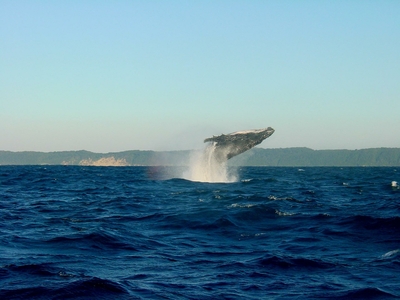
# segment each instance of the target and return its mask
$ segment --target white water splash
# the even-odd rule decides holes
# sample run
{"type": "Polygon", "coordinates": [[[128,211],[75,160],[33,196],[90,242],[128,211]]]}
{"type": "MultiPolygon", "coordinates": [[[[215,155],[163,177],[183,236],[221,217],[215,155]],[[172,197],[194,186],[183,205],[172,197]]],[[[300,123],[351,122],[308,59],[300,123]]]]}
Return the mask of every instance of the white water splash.
{"type": "Polygon", "coordinates": [[[184,178],[192,181],[207,182],[215,183],[220,182],[233,182],[237,181],[237,176],[228,171],[227,162],[221,162],[216,159],[215,154],[215,144],[210,144],[202,151],[193,151],[190,161],[189,170],[184,174],[184,178]]]}
{"type": "Polygon", "coordinates": [[[397,250],[393,250],[388,252],[381,256],[382,259],[385,259],[390,258],[396,256],[397,256],[397,255],[400,251],[400,249],[395,249],[397,250]]]}

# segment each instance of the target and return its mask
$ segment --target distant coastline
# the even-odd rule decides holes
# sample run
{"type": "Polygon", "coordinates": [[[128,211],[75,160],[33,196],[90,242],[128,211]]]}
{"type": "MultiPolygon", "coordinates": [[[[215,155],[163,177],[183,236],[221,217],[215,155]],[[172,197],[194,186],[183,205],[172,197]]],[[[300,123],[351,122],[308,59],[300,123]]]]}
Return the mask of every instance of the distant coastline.
{"type": "MultiPolygon", "coordinates": [[[[400,148],[374,148],[355,150],[315,150],[308,148],[280,148],[272,149],[254,148],[228,161],[230,166],[268,166],[279,167],[336,166],[400,166],[400,148]]],[[[190,164],[191,153],[195,150],[167,151],[135,150],[119,152],[101,153],[96,153],[83,150],[79,151],[40,152],[30,151],[15,152],[9,151],[0,151],[0,165],[72,165],[95,166],[186,166],[190,164]]]]}

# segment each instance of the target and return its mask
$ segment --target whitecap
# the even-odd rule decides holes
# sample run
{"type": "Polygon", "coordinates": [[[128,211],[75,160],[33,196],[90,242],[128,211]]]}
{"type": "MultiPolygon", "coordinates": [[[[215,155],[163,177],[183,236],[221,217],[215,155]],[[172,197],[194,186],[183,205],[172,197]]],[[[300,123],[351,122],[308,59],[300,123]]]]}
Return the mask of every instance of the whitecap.
{"type": "Polygon", "coordinates": [[[275,210],[275,214],[276,214],[280,216],[291,216],[295,214],[296,213],[282,212],[284,211],[275,210]]]}
{"type": "Polygon", "coordinates": [[[400,249],[395,249],[397,250],[393,250],[388,252],[381,256],[381,258],[385,259],[388,258],[395,256],[400,252],[400,249]]]}
{"type": "Polygon", "coordinates": [[[253,180],[254,179],[244,179],[240,181],[244,182],[249,182],[253,180]]]}
{"type": "Polygon", "coordinates": [[[233,203],[235,204],[231,204],[231,205],[227,207],[230,208],[250,208],[256,205],[254,204],[249,204],[233,203]]]}

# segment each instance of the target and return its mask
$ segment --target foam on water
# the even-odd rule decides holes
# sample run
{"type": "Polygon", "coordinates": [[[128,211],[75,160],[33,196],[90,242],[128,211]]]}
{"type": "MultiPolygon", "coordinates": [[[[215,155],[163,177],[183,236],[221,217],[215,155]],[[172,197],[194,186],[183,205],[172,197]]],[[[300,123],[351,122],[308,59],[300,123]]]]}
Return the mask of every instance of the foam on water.
{"type": "Polygon", "coordinates": [[[221,162],[216,159],[215,152],[216,147],[214,142],[204,147],[203,151],[193,151],[191,157],[190,162],[189,169],[183,176],[184,178],[192,181],[205,182],[217,183],[218,182],[237,182],[237,175],[231,173],[233,172],[228,172],[227,161],[221,162]]]}
{"type": "Polygon", "coordinates": [[[398,255],[398,254],[400,251],[400,249],[395,249],[397,250],[393,250],[388,252],[381,256],[381,258],[385,259],[387,258],[391,258],[397,255],[398,255]]]}

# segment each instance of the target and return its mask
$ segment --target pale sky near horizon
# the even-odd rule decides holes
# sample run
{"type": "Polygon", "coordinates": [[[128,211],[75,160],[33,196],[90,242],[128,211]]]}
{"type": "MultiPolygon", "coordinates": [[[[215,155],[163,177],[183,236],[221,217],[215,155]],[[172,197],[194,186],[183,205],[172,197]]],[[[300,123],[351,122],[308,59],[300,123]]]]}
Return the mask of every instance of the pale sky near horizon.
{"type": "Polygon", "coordinates": [[[202,148],[204,138],[223,133],[271,126],[277,131],[260,145],[264,148],[307,147],[314,149],[355,149],[381,147],[400,147],[400,1],[132,1],[0,1],[0,150],[23,151],[43,151],[84,150],[103,152],[131,150],[173,150],[202,148]]]}

